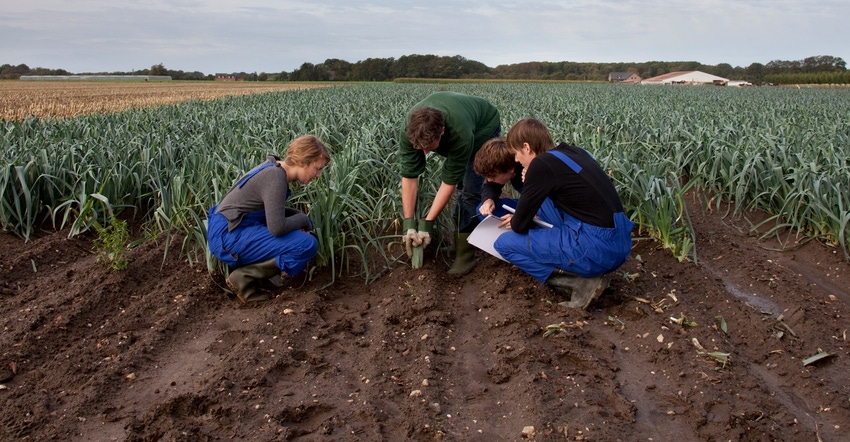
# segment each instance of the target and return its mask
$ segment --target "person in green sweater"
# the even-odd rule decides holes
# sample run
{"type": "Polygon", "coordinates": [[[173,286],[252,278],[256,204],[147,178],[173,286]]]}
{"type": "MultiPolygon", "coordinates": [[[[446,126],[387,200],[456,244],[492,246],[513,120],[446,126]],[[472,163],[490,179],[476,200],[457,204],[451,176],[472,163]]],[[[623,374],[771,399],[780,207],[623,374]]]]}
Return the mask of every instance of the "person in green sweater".
{"type": "Polygon", "coordinates": [[[499,110],[484,98],[453,92],[443,91],[433,93],[414,105],[399,135],[399,155],[402,176],[401,189],[403,212],[403,241],[410,256],[411,247],[428,247],[435,219],[447,205],[456,190],[460,192],[455,213],[457,233],[455,239],[455,262],[447,273],[458,275],[467,274],[475,264],[475,248],[466,241],[478,222],[477,207],[481,201],[483,178],[475,173],[473,164],[476,153],[487,140],[500,136],[501,122],[499,110]],[[440,174],[441,184],[424,219],[416,220],[416,207],[418,199],[418,177],[426,172],[426,154],[433,152],[445,158],[440,174]]]}

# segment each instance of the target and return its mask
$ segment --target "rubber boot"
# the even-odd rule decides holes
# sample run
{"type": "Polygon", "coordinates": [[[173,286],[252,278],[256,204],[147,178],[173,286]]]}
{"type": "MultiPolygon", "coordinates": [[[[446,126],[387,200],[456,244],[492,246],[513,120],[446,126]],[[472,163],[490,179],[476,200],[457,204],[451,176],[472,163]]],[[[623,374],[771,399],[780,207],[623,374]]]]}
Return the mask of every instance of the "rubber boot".
{"type": "Polygon", "coordinates": [[[447,273],[451,275],[465,275],[471,271],[475,264],[475,254],[476,250],[474,246],[468,243],[468,239],[471,233],[460,233],[456,236],[455,243],[455,260],[452,266],[447,273]]]}
{"type": "Polygon", "coordinates": [[[226,279],[226,283],[229,289],[234,292],[241,303],[245,304],[251,302],[268,300],[269,296],[265,293],[258,293],[257,286],[257,282],[274,276],[280,274],[280,271],[276,264],[276,260],[273,258],[266,261],[256,263],[235,269],[226,279]]]}
{"type": "Polygon", "coordinates": [[[571,300],[558,303],[559,306],[570,308],[575,308],[584,310],[589,306],[590,302],[599,297],[608,286],[610,278],[605,276],[590,278],[585,278],[570,274],[562,271],[562,273],[554,272],[546,282],[546,284],[561,292],[566,292],[568,289],[571,293],[571,300]]]}

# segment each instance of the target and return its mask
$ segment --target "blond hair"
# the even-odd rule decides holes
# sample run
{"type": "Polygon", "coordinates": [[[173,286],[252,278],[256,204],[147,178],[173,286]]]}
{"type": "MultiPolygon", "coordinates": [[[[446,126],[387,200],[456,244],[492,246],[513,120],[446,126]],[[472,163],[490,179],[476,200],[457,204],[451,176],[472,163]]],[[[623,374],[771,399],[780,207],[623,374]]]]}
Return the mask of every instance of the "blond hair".
{"type": "Polygon", "coordinates": [[[319,160],[325,160],[326,164],[331,159],[328,148],[316,137],[308,134],[309,135],[303,135],[295,139],[289,144],[284,160],[285,164],[293,166],[307,166],[319,160]]]}

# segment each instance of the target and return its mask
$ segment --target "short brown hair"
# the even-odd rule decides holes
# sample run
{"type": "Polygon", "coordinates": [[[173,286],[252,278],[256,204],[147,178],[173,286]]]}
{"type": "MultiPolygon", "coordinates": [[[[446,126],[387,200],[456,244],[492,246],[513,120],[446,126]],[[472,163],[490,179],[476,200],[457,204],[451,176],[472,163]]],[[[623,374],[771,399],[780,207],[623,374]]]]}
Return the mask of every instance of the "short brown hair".
{"type": "Polygon", "coordinates": [[[528,143],[532,152],[538,155],[554,148],[555,144],[550,132],[544,123],[538,120],[530,118],[518,120],[509,130],[507,136],[507,142],[511,149],[516,150],[521,150],[523,143],[528,143]]]}
{"type": "Polygon", "coordinates": [[[514,170],[516,165],[515,154],[514,150],[509,147],[504,137],[498,137],[486,141],[478,151],[475,156],[473,164],[474,170],[477,174],[486,178],[490,178],[500,174],[510,172],[514,170]]]}
{"type": "Polygon", "coordinates": [[[293,140],[288,146],[284,161],[287,165],[302,166],[307,166],[322,159],[329,163],[331,158],[327,148],[316,136],[309,135],[303,135],[293,140]]]}
{"type": "Polygon", "coordinates": [[[415,110],[411,113],[406,130],[406,135],[414,148],[420,151],[424,146],[428,146],[440,138],[442,129],[444,128],[445,120],[442,112],[434,108],[428,107],[424,107],[415,110]]]}

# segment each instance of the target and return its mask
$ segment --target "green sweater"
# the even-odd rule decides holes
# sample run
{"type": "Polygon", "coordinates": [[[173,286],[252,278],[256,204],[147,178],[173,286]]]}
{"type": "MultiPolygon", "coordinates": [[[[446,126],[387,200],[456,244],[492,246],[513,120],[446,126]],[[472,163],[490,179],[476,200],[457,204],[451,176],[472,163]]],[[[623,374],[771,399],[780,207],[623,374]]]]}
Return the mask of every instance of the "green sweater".
{"type": "Polygon", "coordinates": [[[501,123],[499,111],[484,98],[453,92],[435,92],[413,106],[400,132],[399,156],[401,163],[401,175],[406,178],[415,178],[425,172],[426,165],[425,152],[414,149],[406,134],[406,127],[410,115],[414,110],[425,107],[435,108],[443,113],[445,120],[445,131],[435,152],[445,158],[441,174],[441,180],[448,184],[456,185],[462,181],[467,163],[487,140],[493,137],[501,123]]]}

